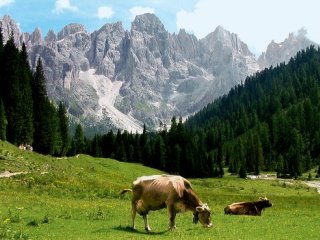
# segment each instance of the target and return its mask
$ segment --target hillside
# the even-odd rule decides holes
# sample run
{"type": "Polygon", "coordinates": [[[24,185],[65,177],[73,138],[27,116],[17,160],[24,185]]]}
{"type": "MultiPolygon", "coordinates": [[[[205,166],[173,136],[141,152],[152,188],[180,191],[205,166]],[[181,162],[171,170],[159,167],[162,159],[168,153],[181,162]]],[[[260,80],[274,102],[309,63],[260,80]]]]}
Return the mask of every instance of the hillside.
{"type": "Polygon", "coordinates": [[[72,157],[55,157],[47,156],[32,152],[20,150],[16,147],[6,142],[1,141],[0,156],[0,172],[8,171],[11,172],[25,172],[19,177],[33,180],[25,182],[30,187],[39,185],[56,188],[57,193],[70,196],[74,194],[77,198],[77,190],[80,190],[87,195],[100,195],[100,197],[104,195],[115,195],[126,185],[130,188],[132,180],[141,175],[144,175],[160,173],[160,171],[145,167],[138,164],[121,162],[111,159],[94,158],[86,155],[79,155],[72,157]],[[72,190],[72,192],[65,192],[64,189],[72,190]],[[111,179],[119,179],[116,181],[111,181],[111,179]]]}
{"type": "Polygon", "coordinates": [[[216,158],[217,163],[222,162],[228,165],[230,172],[238,173],[241,168],[245,171],[259,173],[260,170],[276,170],[279,175],[288,175],[296,177],[307,171],[313,166],[318,165],[320,136],[319,132],[320,68],[320,50],[311,47],[300,52],[286,64],[282,64],[266,69],[247,79],[243,85],[239,85],[232,89],[229,94],[220,98],[187,120],[186,125],[189,129],[195,129],[197,135],[201,130],[207,144],[207,152],[220,150],[220,157],[216,158]]]}
{"type": "Polygon", "coordinates": [[[132,231],[127,227],[131,224],[129,196],[119,197],[119,193],[121,189],[130,187],[132,180],[141,175],[161,173],[159,171],[136,164],[123,163],[109,159],[94,158],[84,155],[60,159],[20,150],[6,142],[0,141],[0,173],[7,171],[28,173],[0,179],[0,238],[7,239],[150,239],[150,235],[155,239],[184,239],[192,237],[196,239],[233,239],[237,238],[248,239],[282,239],[286,238],[296,239],[297,235],[310,239],[316,239],[318,235],[318,227],[319,217],[314,213],[320,211],[319,202],[320,196],[315,189],[311,189],[299,181],[267,180],[245,180],[230,176],[220,179],[190,179],[194,189],[202,200],[208,203],[212,211],[214,228],[207,230],[203,229],[200,225],[192,225],[192,213],[178,214],[177,219],[177,229],[173,231],[166,231],[168,222],[166,210],[151,213],[149,219],[153,232],[147,235],[143,229],[143,219],[137,215],[137,231],[132,231]],[[263,212],[262,217],[234,216],[224,215],[223,208],[231,202],[247,200],[255,200],[262,196],[266,196],[271,199],[273,206],[263,212]]]}

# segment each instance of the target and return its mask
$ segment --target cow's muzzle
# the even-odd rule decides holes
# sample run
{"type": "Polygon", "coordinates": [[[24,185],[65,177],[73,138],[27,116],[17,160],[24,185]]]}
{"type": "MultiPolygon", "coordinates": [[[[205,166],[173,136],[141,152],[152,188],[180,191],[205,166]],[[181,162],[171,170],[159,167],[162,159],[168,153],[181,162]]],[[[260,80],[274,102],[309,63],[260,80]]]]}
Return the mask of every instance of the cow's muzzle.
{"type": "Polygon", "coordinates": [[[214,225],[211,223],[205,226],[203,227],[207,228],[210,228],[214,225]]]}

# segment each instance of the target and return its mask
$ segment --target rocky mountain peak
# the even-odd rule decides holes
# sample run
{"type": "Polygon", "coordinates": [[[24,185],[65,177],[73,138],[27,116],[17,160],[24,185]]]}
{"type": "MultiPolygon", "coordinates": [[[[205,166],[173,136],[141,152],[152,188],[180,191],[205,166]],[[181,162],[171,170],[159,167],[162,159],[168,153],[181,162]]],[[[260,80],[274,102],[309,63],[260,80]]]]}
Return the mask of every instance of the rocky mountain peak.
{"type": "Polygon", "coordinates": [[[37,27],[31,35],[30,38],[32,46],[33,45],[40,45],[42,42],[42,37],[41,30],[37,27]]]}
{"type": "Polygon", "coordinates": [[[20,46],[20,30],[17,24],[10,16],[6,15],[0,21],[0,28],[1,26],[4,41],[7,41],[10,37],[12,33],[13,35],[13,36],[15,40],[15,44],[18,46],[20,46]]]}
{"type": "Polygon", "coordinates": [[[50,29],[47,34],[45,38],[45,41],[48,43],[57,41],[57,37],[55,33],[52,29],[50,29]]]}
{"type": "Polygon", "coordinates": [[[85,32],[85,28],[84,25],[75,23],[71,23],[73,24],[69,24],[62,29],[57,35],[58,40],[60,40],[66,37],[66,36],[80,32],[85,32]]]}
{"type": "Polygon", "coordinates": [[[123,27],[121,22],[114,23],[110,23],[106,24],[96,31],[91,34],[91,46],[87,54],[89,60],[91,65],[98,71],[95,72],[104,75],[108,77],[113,78],[115,74],[116,64],[120,59],[121,43],[125,35],[125,31],[123,27]]]}
{"type": "Polygon", "coordinates": [[[187,59],[194,58],[199,54],[200,48],[199,41],[196,37],[195,35],[187,33],[185,30],[186,29],[180,29],[178,35],[174,36],[177,38],[179,51],[184,55],[187,59]]]}
{"type": "Polygon", "coordinates": [[[230,38],[232,36],[238,37],[237,36],[236,34],[233,34],[225,29],[220,25],[218,26],[217,26],[215,30],[211,33],[207,35],[212,37],[213,37],[217,40],[221,41],[225,41],[225,40],[230,38]]]}
{"type": "Polygon", "coordinates": [[[207,47],[209,50],[213,51],[218,48],[222,48],[221,47],[233,49],[238,52],[245,55],[252,55],[248,47],[245,43],[241,41],[237,34],[229,32],[230,31],[225,30],[222,26],[218,26],[214,31],[206,36],[202,41],[207,47]]]}
{"type": "Polygon", "coordinates": [[[150,13],[146,13],[142,15],[137,15],[132,23],[131,30],[137,31],[140,32],[145,32],[153,35],[160,32],[164,32],[166,31],[164,26],[157,16],[154,14],[150,13]]]}
{"type": "Polygon", "coordinates": [[[288,37],[282,42],[276,43],[273,39],[268,46],[266,52],[263,52],[259,58],[258,61],[261,69],[272,66],[276,66],[278,64],[282,62],[288,62],[292,56],[294,56],[297,52],[302,50],[312,45],[318,45],[310,40],[306,37],[307,32],[303,27],[296,33],[289,33],[288,37]]]}
{"type": "Polygon", "coordinates": [[[111,38],[118,38],[119,36],[122,38],[124,34],[124,30],[125,31],[122,25],[122,22],[118,22],[114,23],[108,23],[102,26],[99,30],[94,32],[93,34],[94,36],[103,35],[106,37],[111,38]]]}

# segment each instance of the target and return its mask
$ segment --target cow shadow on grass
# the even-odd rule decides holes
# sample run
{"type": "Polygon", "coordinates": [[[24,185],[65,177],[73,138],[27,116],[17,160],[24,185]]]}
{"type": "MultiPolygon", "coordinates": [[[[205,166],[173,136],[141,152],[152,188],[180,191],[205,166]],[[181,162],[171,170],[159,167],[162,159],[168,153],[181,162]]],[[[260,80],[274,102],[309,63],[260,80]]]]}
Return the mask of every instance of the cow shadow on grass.
{"type": "Polygon", "coordinates": [[[168,230],[158,232],[150,231],[152,232],[147,232],[144,230],[141,231],[128,226],[119,226],[112,229],[123,232],[134,233],[146,235],[160,235],[164,234],[170,230],[168,230]]]}

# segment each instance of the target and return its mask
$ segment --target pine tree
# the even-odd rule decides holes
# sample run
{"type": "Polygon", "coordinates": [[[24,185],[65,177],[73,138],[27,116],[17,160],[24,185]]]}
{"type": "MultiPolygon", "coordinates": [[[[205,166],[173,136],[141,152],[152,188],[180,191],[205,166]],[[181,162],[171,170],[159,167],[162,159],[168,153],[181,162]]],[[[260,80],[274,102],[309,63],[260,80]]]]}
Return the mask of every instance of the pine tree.
{"type": "Polygon", "coordinates": [[[241,137],[238,141],[237,146],[237,155],[239,159],[239,166],[240,164],[239,173],[239,177],[244,178],[246,178],[247,175],[246,162],[244,151],[243,143],[241,139],[241,137]]]}
{"type": "Polygon", "coordinates": [[[318,179],[320,176],[320,166],[319,164],[316,176],[318,179]]]}
{"type": "Polygon", "coordinates": [[[239,173],[239,177],[242,178],[246,178],[247,177],[247,173],[246,168],[243,164],[240,166],[239,173]]]}
{"type": "Polygon", "coordinates": [[[142,161],[143,165],[147,166],[151,166],[151,149],[150,142],[148,139],[147,141],[144,145],[143,149],[142,150],[142,161]]]}
{"type": "Polygon", "coordinates": [[[3,42],[3,36],[2,29],[0,26],[0,53],[3,49],[3,45],[4,47],[3,42]]]}
{"type": "Polygon", "coordinates": [[[102,157],[101,142],[100,137],[99,135],[95,135],[91,142],[91,148],[90,155],[91,155],[95,157],[102,157]]]}
{"type": "Polygon", "coordinates": [[[2,99],[0,99],[0,139],[2,140],[6,140],[6,130],[8,122],[7,122],[4,106],[2,99]]]}
{"type": "Polygon", "coordinates": [[[1,99],[2,101],[3,93],[8,89],[5,89],[5,86],[3,82],[4,81],[3,78],[3,47],[4,49],[3,42],[3,38],[2,29],[0,26],[0,74],[1,72],[0,77],[0,93],[1,99]]]}
{"type": "Polygon", "coordinates": [[[127,154],[126,152],[127,161],[130,162],[134,162],[134,146],[131,144],[129,144],[127,148],[127,154]]]}
{"type": "Polygon", "coordinates": [[[277,166],[276,164],[277,177],[281,177],[284,173],[285,172],[284,161],[283,156],[280,154],[277,158],[277,164],[276,162],[277,166]]]}
{"type": "Polygon", "coordinates": [[[170,132],[171,132],[175,133],[177,129],[177,121],[175,116],[173,116],[171,120],[171,125],[170,132]]]}
{"type": "Polygon", "coordinates": [[[32,75],[28,61],[27,51],[24,42],[22,48],[20,52],[19,65],[19,75],[21,103],[20,108],[21,112],[20,112],[22,120],[21,131],[18,137],[18,143],[32,144],[33,140],[34,127],[33,126],[33,100],[31,83],[32,75]]]}
{"type": "Polygon", "coordinates": [[[288,154],[288,158],[290,162],[290,172],[291,176],[296,178],[302,174],[302,168],[301,163],[303,148],[303,143],[301,134],[299,133],[297,129],[294,128],[291,132],[291,138],[292,144],[289,149],[288,154]]]}
{"type": "Polygon", "coordinates": [[[120,161],[127,161],[125,148],[124,143],[120,129],[118,129],[117,134],[115,140],[115,159],[119,160],[120,161]]]}
{"type": "Polygon", "coordinates": [[[60,154],[61,156],[65,156],[68,151],[69,146],[70,142],[69,130],[68,125],[68,121],[67,112],[65,106],[60,102],[58,110],[59,124],[59,130],[61,141],[61,149],[60,154]]]}
{"type": "Polygon", "coordinates": [[[50,116],[51,118],[53,115],[51,105],[47,96],[45,84],[45,79],[41,60],[39,58],[37,63],[36,70],[33,77],[32,82],[32,88],[34,104],[33,103],[34,117],[34,130],[35,128],[34,137],[34,147],[35,151],[46,154],[51,154],[53,149],[51,145],[52,143],[51,135],[53,132],[50,116]]]}
{"type": "Polygon", "coordinates": [[[148,137],[146,129],[146,125],[144,123],[143,128],[143,133],[141,135],[139,139],[140,141],[140,149],[143,149],[148,140],[148,137]]]}
{"type": "Polygon", "coordinates": [[[310,151],[307,151],[305,158],[304,165],[304,171],[307,171],[311,169],[312,160],[311,156],[310,151]]]}
{"type": "Polygon", "coordinates": [[[162,170],[166,169],[165,168],[165,147],[164,142],[160,134],[158,134],[155,141],[153,149],[154,149],[154,151],[151,164],[152,164],[152,167],[162,170]]]}
{"type": "Polygon", "coordinates": [[[224,176],[224,172],[222,164],[222,162],[219,162],[219,165],[218,176],[222,178],[224,176]]]}
{"type": "Polygon", "coordinates": [[[167,161],[166,171],[168,172],[178,174],[176,173],[181,173],[180,164],[181,166],[181,151],[182,153],[181,147],[177,144],[173,147],[172,152],[172,157],[169,162],[168,158],[167,161]]]}
{"type": "Polygon", "coordinates": [[[5,107],[8,124],[7,127],[7,140],[14,144],[19,144],[19,136],[21,132],[21,128],[23,124],[23,120],[21,108],[21,96],[20,92],[19,71],[19,52],[14,43],[13,35],[11,36],[4,47],[3,51],[1,79],[2,81],[1,92],[1,96],[5,107]]]}
{"type": "Polygon", "coordinates": [[[76,127],[75,133],[72,140],[72,145],[73,151],[72,151],[74,155],[85,152],[85,142],[83,130],[81,124],[79,123],[76,127]]]}
{"type": "Polygon", "coordinates": [[[246,169],[248,172],[252,172],[255,170],[256,154],[256,148],[252,133],[252,131],[250,131],[249,134],[247,141],[246,148],[246,158],[245,156],[246,162],[246,169]]]}
{"type": "Polygon", "coordinates": [[[115,152],[114,145],[114,135],[112,131],[109,131],[107,134],[102,136],[101,144],[101,148],[103,156],[104,157],[109,157],[114,158],[115,152]]]}
{"type": "Polygon", "coordinates": [[[262,145],[260,139],[258,135],[255,135],[254,139],[255,145],[255,156],[254,173],[257,175],[261,174],[260,173],[260,169],[262,168],[264,160],[263,157],[263,150],[262,145]]]}
{"type": "Polygon", "coordinates": [[[133,161],[136,162],[140,163],[141,161],[141,153],[140,142],[140,138],[139,134],[135,134],[134,145],[133,161]]]}
{"type": "Polygon", "coordinates": [[[52,155],[60,155],[61,149],[61,139],[59,129],[59,122],[58,111],[53,104],[52,104],[48,101],[47,100],[46,112],[46,116],[48,116],[47,123],[47,130],[48,135],[47,152],[52,155]]]}

